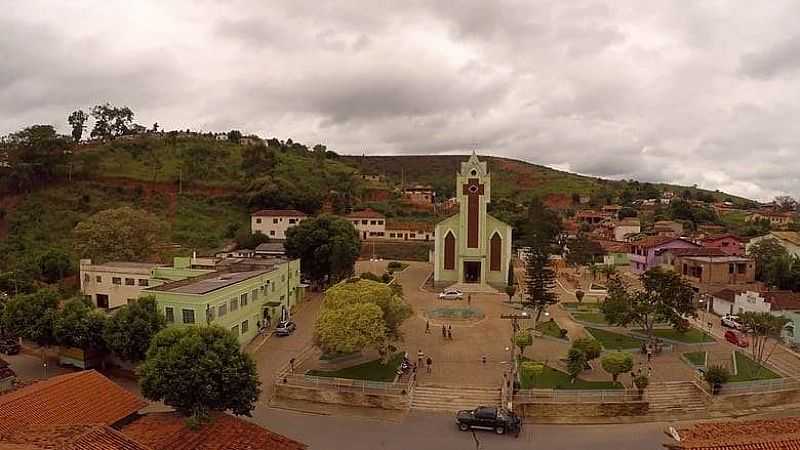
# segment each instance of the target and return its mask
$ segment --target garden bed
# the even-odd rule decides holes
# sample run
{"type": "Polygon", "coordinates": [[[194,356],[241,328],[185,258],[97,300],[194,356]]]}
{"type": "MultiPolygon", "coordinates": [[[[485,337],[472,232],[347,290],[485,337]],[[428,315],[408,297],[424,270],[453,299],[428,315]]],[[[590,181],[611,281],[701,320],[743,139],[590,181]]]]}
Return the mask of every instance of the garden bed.
{"type": "Polygon", "coordinates": [[[603,325],[607,325],[609,324],[602,313],[598,312],[572,312],[571,315],[574,320],[591,324],[603,325]]]}
{"type": "MultiPolygon", "coordinates": [[[[526,369],[520,364],[520,380],[521,388],[526,389],[578,389],[582,390],[589,389],[621,389],[624,387],[619,383],[614,384],[611,380],[607,381],[589,381],[578,378],[573,382],[570,382],[570,376],[566,373],[545,365],[541,374],[535,375],[526,369]]],[[[523,358],[521,362],[529,360],[523,358]]]]}
{"type": "MultiPolygon", "coordinates": [[[[695,344],[716,342],[714,339],[704,332],[695,328],[691,328],[683,333],[671,328],[669,329],[653,329],[653,335],[654,337],[669,341],[688,344],[695,344]]],[[[646,336],[645,330],[641,329],[633,330],[633,331],[642,335],[642,336],[646,336]]]]}
{"type": "Polygon", "coordinates": [[[321,377],[326,377],[352,379],[387,382],[391,382],[395,380],[397,370],[405,353],[399,352],[392,356],[385,365],[378,359],[354,366],[333,371],[313,370],[308,371],[306,375],[321,377]]]}
{"type": "Polygon", "coordinates": [[[560,326],[553,320],[548,321],[540,323],[536,326],[536,330],[542,333],[543,335],[555,338],[566,340],[566,336],[562,336],[560,326]]]}
{"type": "Polygon", "coordinates": [[[587,327],[586,330],[590,335],[600,342],[604,349],[609,350],[625,350],[640,349],[643,340],[626,335],[602,329],[587,327]]]}
{"type": "Polygon", "coordinates": [[[698,351],[696,352],[686,352],[681,355],[684,360],[690,365],[696,368],[704,368],[706,364],[706,351],[698,351]]]}
{"type": "Polygon", "coordinates": [[[766,367],[759,367],[750,357],[739,351],[735,351],[733,356],[735,359],[737,374],[730,377],[729,382],[740,382],[747,381],[764,380],[782,378],[782,377],[766,367]]]}
{"type": "Polygon", "coordinates": [[[426,315],[431,318],[439,318],[461,320],[478,320],[483,318],[484,316],[483,312],[477,309],[470,307],[439,307],[427,311],[426,315]]]}

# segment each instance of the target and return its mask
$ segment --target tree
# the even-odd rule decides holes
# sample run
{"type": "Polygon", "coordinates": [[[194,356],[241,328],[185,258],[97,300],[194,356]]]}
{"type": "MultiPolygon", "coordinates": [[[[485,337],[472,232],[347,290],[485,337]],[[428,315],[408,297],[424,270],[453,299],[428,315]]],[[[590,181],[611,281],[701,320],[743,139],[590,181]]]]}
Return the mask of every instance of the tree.
{"type": "Polygon", "coordinates": [[[609,323],[618,326],[627,326],[631,324],[635,324],[644,329],[649,339],[652,340],[654,325],[659,322],[668,322],[677,330],[686,329],[686,316],[696,316],[693,302],[694,292],[691,286],[678,274],[672,271],[665,271],[659,268],[654,268],[641,275],[640,279],[644,290],[632,290],[618,277],[612,278],[608,284],[608,295],[606,299],[601,305],[601,310],[609,323]]]}
{"type": "Polygon", "coordinates": [[[555,273],[551,265],[550,256],[543,248],[529,247],[525,255],[526,268],[525,295],[523,299],[523,305],[533,308],[536,312],[535,323],[537,323],[542,313],[549,305],[557,303],[558,298],[553,291],[555,284],[555,273]]]}
{"type": "Polygon", "coordinates": [[[633,367],[633,358],[631,354],[626,352],[614,351],[615,352],[610,352],[601,358],[601,365],[605,371],[612,375],[612,381],[616,384],[619,374],[623,373],[630,372],[633,367]]]}
{"type": "Polygon", "coordinates": [[[774,263],[774,262],[789,255],[786,249],[774,238],[769,237],[761,240],[749,247],[747,254],[755,259],[756,269],[756,279],[763,282],[770,283],[772,277],[768,270],[774,263]]]}
{"type": "Polygon", "coordinates": [[[597,358],[601,355],[602,351],[602,347],[598,340],[588,338],[582,338],[574,340],[572,344],[572,348],[579,349],[584,353],[586,357],[586,362],[591,361],[597,358]]]}
{"type": "Polygon", "coordinates": [[[577,348],[573,347],[568,351],[567,360],[567,370],[570,376],[571,381],[574,381],[581,372],[585,369],[587,362],[586,354],[581,350],[577,348]]]}
{"type": "Polygon", "coordinates": [[[591,240],[584,234],[580,233],[575,240],[568,244],[569,251],[566,255],[566,262],[572,266],[587,265],[593,264],[597,257],[605,255],[606,253],[598,242],[591,240]]]}
{"type": "Polygon", "coordinates": [[[71,347],[88,350],[104,351],[107,347],[103,336],[108,316],[99,311],[95,311],[92,305],[88,300],[81,298],[73,298],[65,303],[62,309],[56,314],[53,326],[53,333],[56,341],[60,346],[71,347]]]}
{"type": "Polygon", "coordinates": [[[246,147],[242,149],[242,159],[241,168],[247,178],[255,178],[262,177],[266,175],[271,175],[277,163],[274,149],[263,144],[263,143],[246,147]]]}
{"type": "Polygon", "coordinates": [[[154,296],[140,297],[135,303],[122,306],[110,319],[105,331],[105,338],[108,348],[124,360],[135,362],[143,360],[154,336],[167,326],[164,316],[158,309],[154,296]]]}
{"type": "Polygon", "coordinates": [[[355,229],[350,221],[340,218],[326,215],[322,215],[315,218],[304,220],[297,225],[288,229],[286,233],[285,249],[289,258],[300,258],[302,271],[312,280],[318,282],[328,280],[336,281],[350,276],[353,272],[355,263],[361,251],[361,242],[355,229]]]}
{"type": "Polygon", "coordinates": [[[72,127],[72,133],[73,141],[76,143],[80,142],[84,131],[86,127],[86,123],[89,117],[88,114],[81,110],[76,110],[69,115],[68,120],[69,125],[72,127]]]}
{"type": "Polygon", "coordinates": [[[774,316],[767,312],[745,312],[739,314],[739,321],[743,328],[750,336],[752,354],[757,365],[762,368],[772,355],[778,345],[782,340],[782,332],[784,327],[790,320],[780,316],[774,316]]]}
{"type": "Polygon", "coordinates": [[[218,326],[192,326],[188,327],[173,327],[162,330],[153,337],[144,362],[139,370],[139,380],[143,395],[153,401],[161,401],[185,415],[198,419],[205,417],[211,411],[222,411],[231,410],[234,414],[248,416],[254,408],[260,392],[258,376],[255,363],[250,355],[242,352],[238,340],[232,333],[218,326]]]}
{"type": "Polygon", "coordinates": [[[237,130],[232,130],[227,133],[228,140],[233,143],[238,144],[239,144],[242,137],[242,135],[241,131],[237,130]]]}
{"type": "Polygon", "coordinates": [[[158,255],[158,245],[162,242],[166,231],[162,221],[147,211],[125,207],[101,211],[81,222],[73,229],[74,244],[77,252],[81,258],[89,258],[99,261],[119,260],[130,261],[150,260],[158,255]]]}
{"type": "Polygon", "coordinates": [[[14,192],[20,192],[44,185],[56,178],[63,170],[69,158],[68,153],[69,145],[65,137],[58,134],[51,125],[34,125],[0,139],[3,143],[0,149],[0,161],[5,162],[9,173],[3,177],[3,183],[14,192]]]}
{"type": "Polygon", "coordinates": [[[270,238],[259,230],[254,233],[250,233],[249,230],[243,230],[235,235],[235,239],[238,249],[254,249],[260,244],[269,242],[270,238]]]}
{"type": "Polygon", "coordinates": [[[398,340],[401,336],[400,327],[403,322],[412,315],[411,307],[385,283],[366,279],[352,279],[329,288],[325,293],[324,308],[329,309],[337,309],[348,305],[364,303],[373,304],[379,307],[381,311],[381,318],[385,326],[387,338],[398,340]]]}
{"type": "Polygon", "coordinates": [[[525,349],[533,343],[533,338],[530,332],[521,332],[516,334],[515,334],[512,340],[514,345],[518,347],[522,356],[524,356],[525,349]]]}
{"type": "Polygon", "coordinates": [[[798,203],[795,199],[788,195],[784,195],[780,196],[775,196],[774,202],[779,209],[783,211],[794,211],[798,209],[798,203]]]}
{"type": "Polygon", "coordinates": [[[383,314],[379,306],[369,303],[355,303],[336,308],[323,308],[316,322],[314,334],[314,343],[326,354],[350,353],[369,348],[382,349],[386,343],[387,333],[386,325],[382,318],[383,314]]]}
{"type": "Polygon", "coordinates": [[[107,103],[95,106],[93,106],[91,114],[95,121],[94,127],[91,133],[92,138],[107,139],[113,139],[119,136],[129,133],[133,122],[134,114],[131,109],[127,107],[115,107],[107,103]]]}
{"type": "Polygon", "coordinates": [[[540,198],[536,197],[529,202],[527,213],[527,219],[520,224],[517,231],[517,238],[522,245],[528,247],[538,247],[548,254],[560,254],[562,245],[560,238],[562,230],[562,223],[560,217],[552,210],[546,207],[540,198]]]}
{"type": "Polygon", "coordinates": [[[187,179],[202,179],[208,175],[212,170],[212,166],[218,159],[218,152],[212,146],[205,143],[196,143],[186,147],[181,148],[179,155],[182,169],[185,170],[184,175],[187,179]]]}
{"type": "Polygon", "coordinates": [[[41,289],[33,293],[17,295],[6,302],[2,318],[2,327],[4,331],[34,342],[42,346],[49,346],[56,343],[53,329],[60,297],[55,289],[41,289]]]}
{"type": "Polygon", "coordinates": [[[730,378],[730,372],[725,366],[713,365],[706,369],[704,375],[704,380],[708,383],[712,390],[712,394],[717,394],[722,386],[720,385],[727,383],[730,378]]]}
{"type": "Polygon", "coordinates": [[[38,256],[37,263],[40,279],[47,283],[53,283],[61,280],[65,277],[71,275],[73,271],[72,263],[68,254],[62,250],[54,248],[50,248],[38,256]]]}

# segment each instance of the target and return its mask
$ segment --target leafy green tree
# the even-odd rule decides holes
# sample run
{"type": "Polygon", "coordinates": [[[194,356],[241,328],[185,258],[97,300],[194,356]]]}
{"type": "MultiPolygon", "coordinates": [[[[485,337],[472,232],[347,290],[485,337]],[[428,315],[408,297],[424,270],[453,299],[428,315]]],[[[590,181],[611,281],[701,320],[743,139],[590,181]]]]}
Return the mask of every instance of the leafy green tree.
{"type": "Polygon", "coordinates": [[[254,249],[260,244],[269,242],[270,238],[259,230],[254,233],[250,233],[249,230],[242,230],[236,234],[235,239],[238,249],[254,249]]]}
{"type": "Polygon", "coordinates": [[[260,391],[256,364],[250,355],[241,351],[238,340],[232,333],[218,326],[193,326],[189,327],[173,327],[162,330],[153,337],[144,362],[139,369],[139,382],[144,396],[153,401],[162,401],[187,416],[202,418],[212,411],[231,411],[235,414],[248,416],[255,407],[260,391]]]}
{"type": "Polygon", "coordinates": [[[397,339],[401,337],[400,325],[413,314],[411,308],[391,287],[381,281],[364,279],[352,279],[336,285],[328,289],[325,294],[324,307],[328,309],[340,308],[347,305],[362,303],[376,304],[381,310],[382,318],[385,325],[388,338],[397,339]]]}
{"type": "Polygon", "coordinates": [[[59,302],[59,293],[53,289],[41,289],[30,294],[16,295],[6,302],[2,318],[2,327],[5,332],[34,342],[42,346],[50,346],[56,344],[56,339],[54,335],[54,323],[57,315],[59,302]]]}
{"type": "Polygon", "coordinates": [[[708,383],[712,390],[712,394],[717,394],[719,391],[722,385],[728,382],[730,378],[730,372],[725,366],[713,365],[706,369],[704,376],[704,380],[708,383]]]}
{"type": "Polygon", "coordinates": [[[107,139],[113,139],[119,136],[129,133],[133,124],[134,114],[131,109],[127,107],[115,107],[107,103],[95,106],[93,106],[91,114],[95,121],[94,127],[91,133],[92,138],[107,139]]]}
{"type": "Polygon", "coordinates": [[[68,120],[69,125],[72,127],[72,133],[73,141],[76,143],[80,142],[84,132],[89,115],[81,110],[76,110],[69,115],[68,120]]]}
{"type": "Polygon", "coordinates": [[[56,341],[60,346],[78,348],[86,350],[104,351],[107,347],[103,336],[107,320],[107,316],[103,313],[95,310],[88,300],[80,298],[73,298],[65,303],[62,309],[56,314],[53,326],[53,333],[56,341]]]}
{"type": "Polygon", "coordinates": [[[152,295],[139,298],[135,303],[122,306],[110,319],[105,331],[105,339],[110,350],[125,360],[135,362],[143,360],[154,336],[166,326],[165,318],[157,306],[156,300],[152,295]]]}
{"type": "Polygon", "coordinates": [[[79,223],[73,231],[74,243],[76,251],[81,258],[89,258],[100,262],[112,260],[135,261],[148,260],[158,256],[158,245],[163,241],[166,231],[162,221],[147,211],[126,207],[101,211],[79,223]]]}
{"type": "Polygon", "coordinates": [[[211,172],[214,165],[220,157],[220,151],[207,143],[194,143],[186,147],[181,148],[178,154],[182,169],[184,170],[183,176],[188,180],[197,180],[201,181],[211,172]]]}
{"type": "Polygon", "coordinates": [[[540,247],[529,247],[526,251],[525,258],[526,268],[525,293],[522,303],[536,311],[535,322],[537,324],[543,311],[550,305],[558,302],[558,298],[553,290],[555,287],[555,273],[550,260],[550,254],[540,247]]]}
{"type": "Polygon", "coordinates": [[[744,312],[739,315],[739,322],[744,330],[749,334],[751,342],[751,348],[754,359],[759,368],[763,368],[764,364],[769,360],[777,347],[782,340],[782,332],[789,319],[779,316],[775,316],[766,312],[744,312]]]}
{"type": "Polygon", "coordinates": [[[382,312],[378,305],[370,303],[355,303],[336,308],[323,308],[316,322],[314,334],[314,342],[325,354],[350,353],[369,348],[381,349],[386,345],[387,331],[382,312]]]}
{"type": "Polygon", "coordinates": [[[227,133],[228,140],[233,143],[238,144],[239,144],[242,137],[243,137],[241,131],[237,130],[232,130],[227,133]]]}
{"type": "Polygon", "coordinates": [[[601,355],[602,351],[602,347],[598,340],[588,338],[581,338],[575,340],[572,344],[572,348],[579,349],[585,354],[587,362],[593,360],[597,358],[601,355]]]}
{"type": "Polygon", "coordinates": [[[612,380],[616,383],[619,375],[631,371],[633,367],[633,358],[631,354],[626,352],[615,351],[608,353],[601,358],[601,365],[605,371],[612,375],[612,380]]]}
{"type": "Polygon", "coordinates": [[[640,279],[644,289],[631,289],[618,277],[613,277],[608,284],[608,295],[606,299],[601,305],[601,310],[609,323],[618,326],[627,326],[633,323],[644,329],[649,339],[652,340],[654,325],[660,322],[668,322],[678,331],[686,328],[686,316],[696,316],[693,300],[694,292],[691,286],[678,274],[672,271],[665,271],[659,268],[654,268],[641,275],[640,279]]]}
{"type": "Polygon", "coordinates": [[[57,178],[66,166],[69,158],[68,150],[70,146],[65,137],[58,134],[51,125],[34,125],[5,137],[0,148],[0,161],[7,163],[8,172],[0,179],[7,188],[14,192],[21,192],[45,185],[57,178]]]}
{"type": "Polygon", "coordinates": [[[773,284],[776,270],[772,270],[776,264],[780,264],[779,261],[788,257],[788,253],[784,247],[774,238],[767,238],[759,241],[748,248],[748,255],[755,259],[756,269],[756,279],[769,284],[773,284]]]}
{"type": "Polygon", "coordinates": [[[242,162],[241,167],[246,177],[251,178],[255,178],[262,177],[266,175],[271,175],[277,164],[277,161],[274,149],[263,144],[248,146],[242,149],[242,162]]]}
{"type": "Polygon", "coordinates": [[[305,220],[286,231],[287,237],[284,245],[288,256],[292,258],[300,258],[302,271],[312,280],[319,282],[327,280],[335,281],[343,279],[349,276],[353,273],[355,263],[361,251],[361,242],[355,229],[351,223],[345,219],[325,215],[305,220]]]}
{"type": "Polygon", "coordinates": [[[566,255],[566,262],[573,266],[586,265],[593,264],[597,258],[606,254],[606,253],[597,241],[590,240],[585,234],[581,233],[573,241],[568,244],[569,251],[566,255]]]}
{"type": "Polygon", "coordinates": [[[524,356],[525,349],[533,343],[533,336],[528,332],[519,332],[513,336],[512,340],[513,344],[518,347],[521,355],[524,356]]]}
{"type": "Polygon", "coordinates": [[[51,248],[37,257],[37,264],[40,278],[47,283],[54,283],[73,273],[73,267],[69,255],[65,252],[59,249],[51,248]]]}
{"type": "Polygon", "coordinates": [[[546,207],[540,198],[536,197],[529,204],[527,210],[527,217],[524,222],[518,228],[517,239],[523,246],[540,248],[548,254],[561,254],[562,243],[561,241],[562,223],[560,218],[557,213],[546,207]]]}
{"type": "Polygon", "coordinates": [[[587,358],[585,353],[581,349],[573,347],[568,351],[567,358],[567,370],[570,377],[571,381],[574,381],[581,372],[585,369],[587,362],[587,358]]]}

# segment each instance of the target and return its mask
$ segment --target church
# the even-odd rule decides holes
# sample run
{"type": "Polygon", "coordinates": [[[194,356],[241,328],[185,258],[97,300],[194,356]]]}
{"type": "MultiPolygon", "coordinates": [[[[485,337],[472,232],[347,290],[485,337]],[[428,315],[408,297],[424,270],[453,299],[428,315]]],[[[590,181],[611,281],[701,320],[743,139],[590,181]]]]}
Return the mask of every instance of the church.
{"type": "Polygon", "coordinates": [[[491,179],[486,162],[480,162],[474,151],[468,161],[462,163],[456,179],[456,196],[459,207],[458,213],[438,223],[435,228],[434,265],[434,285],[439,286],[455,283],[465,283],[483,287],[490,285],[501,289],[507,285],[512,251],[512,227],[488,214],[487,207],[491,197],[491,179]]]}

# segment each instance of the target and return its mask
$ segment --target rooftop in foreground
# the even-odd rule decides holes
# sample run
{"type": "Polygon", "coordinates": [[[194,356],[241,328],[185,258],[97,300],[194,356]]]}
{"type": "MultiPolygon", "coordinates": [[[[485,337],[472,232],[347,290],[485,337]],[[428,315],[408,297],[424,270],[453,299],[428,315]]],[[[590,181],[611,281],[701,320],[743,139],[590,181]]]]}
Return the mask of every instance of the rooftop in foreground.
{"type": "Polygon", "coordinates": [[[238,272],[214,272],[196,277],[164,284],[147,289],[152,291],[169,292],[184,294],[190,294],[203,295],[270,272],[274,269],[264,269],[262,270],[257,270],[238,272]]]}

